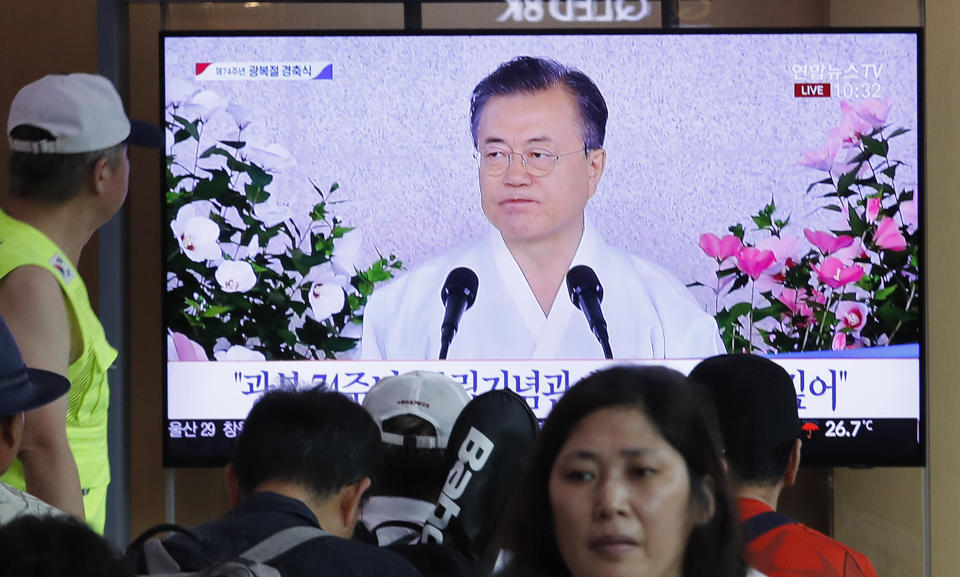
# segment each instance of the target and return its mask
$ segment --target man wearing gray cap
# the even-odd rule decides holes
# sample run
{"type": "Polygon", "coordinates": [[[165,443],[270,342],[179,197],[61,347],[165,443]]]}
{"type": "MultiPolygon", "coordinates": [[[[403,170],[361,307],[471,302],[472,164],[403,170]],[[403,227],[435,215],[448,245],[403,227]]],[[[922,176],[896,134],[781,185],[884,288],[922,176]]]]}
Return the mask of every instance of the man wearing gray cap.
{"type": "Polygon", "coordinates": [[[11,150],[8,193],[0,213],[0,315],[4,316],[28,366],[49,371],[70,378],[70,393],[27,413],[19,458],[1,480],[27,491],[71,514],[84,518],[101,533],[105,520],[106,491],[110,476],[107,449],[108,370],[118,354],[108,343],[75,267],[89,238],[119,210],[127,194],[129,167],[126,144],[160,146],[160,130],[147,124],[130,123],[113,83],[101,76],[86,74],[49,75],[24,87],[13,99],[6,128],[11,150]]]}
{"type": "MultiPolygon", "coordinates": [[[[24,429],[24,412],[47,404],[64,395],[70,387],[69,381],[61,375],[47,371],[26,368],[16,344],[4,320],[0,316],[0,473],[7,470],[17,455],[24,429]]],[[[60,512],[42,501],[7,484],[0,482],[0,525],[23,515],[40,515],[60,512]]]]}

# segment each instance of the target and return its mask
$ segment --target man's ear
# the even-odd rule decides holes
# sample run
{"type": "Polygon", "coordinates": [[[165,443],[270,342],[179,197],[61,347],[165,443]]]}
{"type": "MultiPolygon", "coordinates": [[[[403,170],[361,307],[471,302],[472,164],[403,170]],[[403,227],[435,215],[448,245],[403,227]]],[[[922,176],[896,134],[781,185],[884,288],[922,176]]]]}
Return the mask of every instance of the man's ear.
{"type": "Polygon", "coordinates": [[[107,190],[107,186],[113,174],[113,169],[110,165],[107,156],[101,156],[94,164],[89,176],[90,188],[100,196],[107,190]]]}
{"type": "Polygon", "coordinates": [[[20,446],[23,433],[24,423],[24,413],[20,413],[7,417],[0,417],[0,473],[5,472],[15,459],[20,446]]]}
{"type": "Polygon", "coordinates": [[[242,497],[242,492],[240,488],[239,481],[234,464],[229,462],[224,469],[224,477],[228,501],[231,508],[236,507],[242,497]]]}
{"type": "Polygon", "coordinates": [[[588,181],[589,191],[589,198],[595,194],[604,170],[606,157],[606,151],[601,148],[588,151],[587,156],[588,181]]]}
{"type": "Polygon", "coordinates": [[[360,505],[363,495],[369,488],[372,482],[369,477],[365,477],[358,482],[342,487],[339,492],[338,496],[340,503],[340,518],[347,535],[352,535],[360,514],[360,505]]]}
{"type": "Polygon", "coordinates": [[[800,439],[796,439],[794,442],[789,455],[786,469],[783,476],[783,482],[784,486],[790,486],[795,484],[798,474],[799,466],[800,466],[802,442],[800,439]]]}

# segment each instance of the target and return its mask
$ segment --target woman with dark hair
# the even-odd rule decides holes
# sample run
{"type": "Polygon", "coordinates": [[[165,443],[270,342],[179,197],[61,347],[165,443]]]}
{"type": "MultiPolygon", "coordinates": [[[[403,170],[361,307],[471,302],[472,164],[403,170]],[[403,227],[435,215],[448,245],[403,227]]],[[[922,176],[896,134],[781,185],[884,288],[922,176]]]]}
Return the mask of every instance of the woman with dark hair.
{"type": "Polygon", "coordinates": [[[514,495],[505,533],[505,548],[511,556],[505,575],[563,577],[636,576],[659,577],[743,577],[747,571],[742,559],[736,513],[725,482],[715,418],[690,381],[676,371],[660,367],[617,367],[591,374],[569,390],[554,407],[543,428],[526,474],[514,495]]]}

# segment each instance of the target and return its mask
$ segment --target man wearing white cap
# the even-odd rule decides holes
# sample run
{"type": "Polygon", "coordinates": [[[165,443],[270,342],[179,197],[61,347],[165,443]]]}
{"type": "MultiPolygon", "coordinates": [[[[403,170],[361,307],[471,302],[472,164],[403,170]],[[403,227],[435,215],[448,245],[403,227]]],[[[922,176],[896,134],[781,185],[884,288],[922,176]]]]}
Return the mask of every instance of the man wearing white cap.
{"type": "Polygon", "coordinates": [[[420,370],[381,379],[367,394],[362,404],[380,428],[384,451],[384,469],[372,490],[373,494],[362,510],[361,522],[381,546],[408,544],[418,542],[424,522],[433,512],[448,471],[443,453],[458,415],[471,398],[460,383],[442,374],[420,370]]]}
{"type": "Polygon", "coordinates": [[[0,315],[4,316],[28,366],[69,377],[70,393],[27,413],[19,458],[1,480],[27,491],[73,515],[84,518],[101,533],[105,520],[106,491],[110,476],[107,449],[108,370],[118,353],[109,345],[75,266],[89,238],[119,210],[127,194],[129,167],[126,144],[160,146],[159,129],[143,123],[130,123],[113,83],[101,76],[86,74],[49,75],[24,87],[14,98],[8,115],[7,132],[11,149],[9,186],[0,216],[0,315]]]}

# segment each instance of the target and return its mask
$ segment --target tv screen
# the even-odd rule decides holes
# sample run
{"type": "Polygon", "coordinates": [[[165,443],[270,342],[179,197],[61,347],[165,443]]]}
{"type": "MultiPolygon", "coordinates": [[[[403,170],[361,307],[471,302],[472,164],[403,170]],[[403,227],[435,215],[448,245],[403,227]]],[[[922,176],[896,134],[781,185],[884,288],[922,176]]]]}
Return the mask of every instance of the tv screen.
{"type": "Polygon", "coordinates": [[[166,33],[161,40],[167,176],[164,205],[165,463],[169,466],[223,463],[252,403],[267,389],[325,384],[359,400],[380,377],[416,369],[436,370],[459,380],[472,395],[507,386],[524,396],[541,419],[568,387],[593,370],[616,363],[657,363],[688,372],[699,359],[723,350],[767,354],[793,375],[803,427],[805,465],[918,465],[923,463],[923,320],[921,47],[919,30],[888,30],[497,33],[166,33]],[[552,68],[577,79],[576,88],[539,90],[532,71],[552,68]]]}

